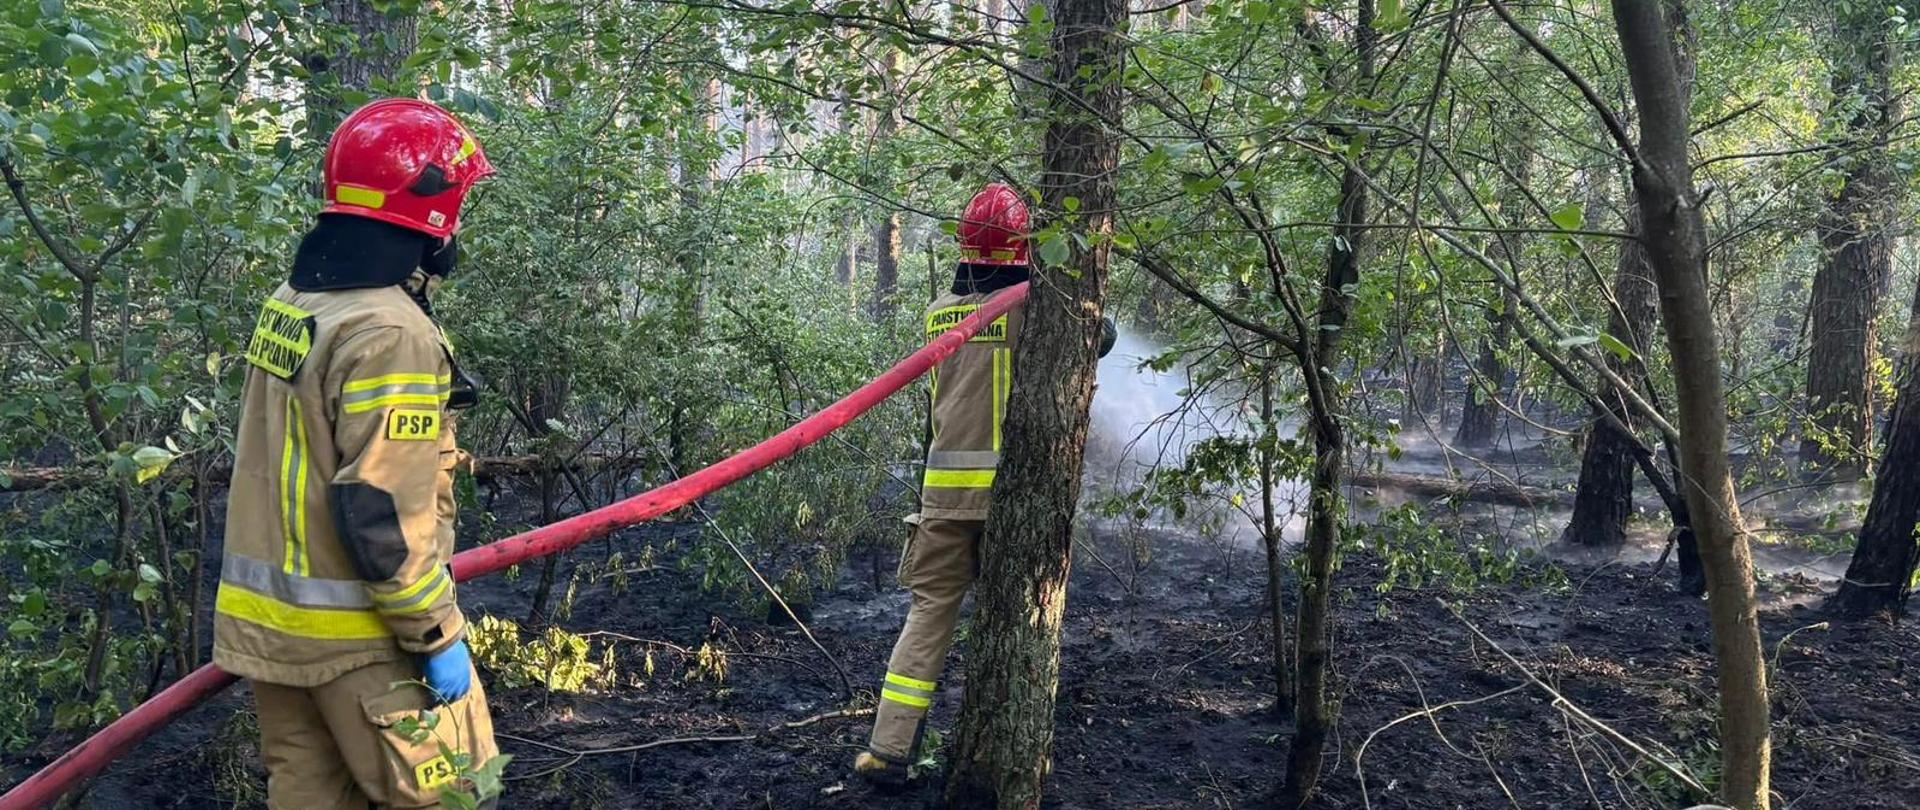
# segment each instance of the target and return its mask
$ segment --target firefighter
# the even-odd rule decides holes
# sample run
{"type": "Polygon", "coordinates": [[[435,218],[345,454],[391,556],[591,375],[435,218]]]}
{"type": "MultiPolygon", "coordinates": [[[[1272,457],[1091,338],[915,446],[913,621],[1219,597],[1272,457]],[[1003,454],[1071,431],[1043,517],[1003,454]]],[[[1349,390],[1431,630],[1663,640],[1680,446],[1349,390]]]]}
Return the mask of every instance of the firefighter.
{"type": "Polygon", "coordinates": [[[472,666],[449,562],[455,539],[454,469],[460,460],[450,418],[475,400],[473,384],[454,364],[452,349],[433,317],[428,297],[455,268],[461,204],[474,185],[495,172],[470,132],[445,110],[416,99],[376,100],[347,117],[331,137],[324,160],[324,208],[295,255],[290,279],[265,301],[251,336],[216,608],[214,663],[251,681],[268,779],[268,804],[274,809],[439,808],[443,790],[467,788],[461,776],[497,755],[486,698],[472,666]]]}
{"type": "MultiPolygon", "coordinates": [[[[901,558],[898,580],[911,594],[909,613],[893,650],[883,682],[868,750],[857,755],[853,771],[862,778],[883,785],[901,785],[915,760],[964,598],[977,573],[977,556],[989,509],[989,498],[1002,444],[1002,425],[1023,314],[1018,307],[985,327],[930,374],[932,427],[923,480],[920,512],[906,518],[913,530],[901,558]]],[[[961,258],[950,290],[931,304],[925,318],[928,339],[956,326],[996,292],[1029,280],[1029,211],[1017,192],[1005,184],[992,183],[973,196],[957,230],[961,258]]],[[[1100,355],[1111,350],[1116,335],[1112,322],[1106,320],[1100,355]]]]}

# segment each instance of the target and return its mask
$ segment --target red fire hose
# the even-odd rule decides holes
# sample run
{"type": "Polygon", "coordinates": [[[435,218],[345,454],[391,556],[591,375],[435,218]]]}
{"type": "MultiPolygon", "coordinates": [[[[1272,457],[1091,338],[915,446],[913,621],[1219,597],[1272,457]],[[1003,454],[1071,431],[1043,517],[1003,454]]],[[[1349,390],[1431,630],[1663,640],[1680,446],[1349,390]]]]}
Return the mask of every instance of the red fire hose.
{"type": "MultiPolygon", "coordinates": [[[[618,529],[642,523],[675,510],[791,456],[854,420],[946,359],[978,331],[1025,300],[1029,287],[1024,282],[994,297],[964,321],[867,384],[823,410],[747,450],[666,485],[597,510],[454,555],[452,571],[457,581],[465,581],[581,545],[618,529]]],[[[158,693],[0,797],[0,810],[25,810],[47,806],[171,721],[223,690],[238,678],[208,664],[158,693]]]]}

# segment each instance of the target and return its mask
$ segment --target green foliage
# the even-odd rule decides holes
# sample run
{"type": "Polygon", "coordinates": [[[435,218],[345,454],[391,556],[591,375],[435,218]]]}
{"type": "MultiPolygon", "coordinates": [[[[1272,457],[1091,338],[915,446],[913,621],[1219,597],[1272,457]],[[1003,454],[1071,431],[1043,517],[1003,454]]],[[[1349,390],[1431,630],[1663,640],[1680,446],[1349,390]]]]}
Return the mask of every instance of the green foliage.
{"type": "Polygon", "coordinates": [[[538,685],[552,691],[575,693],[611,686],[617,679],[612,646],[603,647],[597,661],[590,639],[551,625],[527,640],[516,622],[492,616],[483,616],[473,624],[469,634],[469,643],[476,657],[502,687],[510,689],[538,685]]]}
{"type": "Polygon", "coordinates": [[[1537,588],[1562,589],[1569,585],[1563,570],[1516,549],[1500,547],[1501,539],[1479,536],[1465,537],[1457,528],[1439,524],[1414,504],[1382,510],[1367,522],[1348,527],[1344,540],[1355,551],[1365,551],[1385,567],[1385,576],[1374,587],[1381,594],[1397,588],[1443,587],[1452,593],[1468,593],[1486,585],[1518,583],[1537,588]]]}

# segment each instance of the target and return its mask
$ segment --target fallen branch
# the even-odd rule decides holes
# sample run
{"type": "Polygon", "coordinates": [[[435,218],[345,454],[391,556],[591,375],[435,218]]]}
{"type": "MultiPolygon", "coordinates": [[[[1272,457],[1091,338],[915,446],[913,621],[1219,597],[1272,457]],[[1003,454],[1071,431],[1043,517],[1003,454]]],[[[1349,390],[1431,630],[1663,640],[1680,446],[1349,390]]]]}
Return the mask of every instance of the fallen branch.
{"type": "Polygon", "coordinates": [[[1714,794],[1681,767],[1658,756],[1620,732],[1591,715],[1539,678],[1518,659],[1486,635],[1459,610],[1441,599],[1435,600],[1484,643],[1503,657],[1533,685],[1553,698],[1553,705],[1617,744],[1654,763],[1668,772],[1699,797],[1705,799],[1711,798],[1714,794]]]}
{"type": "Polygon", "coordinates": [[[802,728],[832,719],[846,719],[873,715],[874,709],[866,708],[837,710],[775,725],[758,732],[749,734],[707,735],[667,738],[637,744],[588,749],[575,749],[501,732],[496,733],[496,737],[543,748],[568,758],[565,762],[536,772],[509,776],[506,781],[519,781],[543,777],[563,770],[590,756],[629,753],[675,745],[753,741],[782,732],[802,728]]]}
{"type": "Polygon", "coordinates": [[[1347,475],[1348,485],[1372,489],[1390,489],[1426,497],[1444,497],[1526,507],[1553,505],[1571,500],[1573,493],[1552,489],[1491,480],[1466,480],[1437,476],[1354,470],[1347,475]]]}

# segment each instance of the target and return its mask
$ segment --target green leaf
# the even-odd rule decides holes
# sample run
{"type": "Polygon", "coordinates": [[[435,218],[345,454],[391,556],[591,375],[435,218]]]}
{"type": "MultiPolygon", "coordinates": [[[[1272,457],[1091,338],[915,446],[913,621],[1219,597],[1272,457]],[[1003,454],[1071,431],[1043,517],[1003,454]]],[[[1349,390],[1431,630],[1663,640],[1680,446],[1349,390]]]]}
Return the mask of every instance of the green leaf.
{"type": "Polygon", "coordinates": [[[1577,203],[1568,203],[1553,211],[1549,216],[1553,224],[1560,229],[1569,231],[1579,229],[1584,222],[1584,212],[1582,206],[1577,203]]]}
{"type": "Polygon", "coordinates": [[[76,32],[69,32],[65,38],[68,43],[86,51],[97,58],[100,54],[100,50],[93,42],[86,37],[76,32]]]}
{"type": "Polygon", "coordinates": [[[1066,240],[1056,235],[1042,241],[1039,248],[1040,259],[1046,264],[1056,266],[1063,264],[1069,257],[1070,250],[1066,240]]]}
{"type": "Polygon", "coordinates": [[[1403,8],[1401,0],[1381,0],[1373,26],[1377,30],[1385,32],[1392,32],[1406,28],[1411,24],[1411,20],[1403,8]]]}
{"type": "Polygon", "coordinates": [[[161,581],[163,577],[160,571],[150,564],[146,563],[141,563],[138,568],[138,576],[141,581],[147,583],[157,583],[161,581]]]}
{"type": "Polygon", "coordinates": [[[1605,333],[1600,333],[1597,338],[1597,342],[1604,348],[1611,352],[1623,362],[1629,361],[1635,356],[1635,352],[1625,343],[1612,335],[1605,333]]]}
{"type": "Polygon", "coordinates": [[[37,625],[23,618],[16,620],[9,625],[9,634],[16,638],[27,638],[37,634],[39,629],[37,625]]]}
{"type": "Polygon", "coordinates": [[[138,483],[145,483],[160,475],[176,459],[174,454],[163,448],[152,446],[145,446],[134,452],[131,457],[137,467],[136,479],[138,483]]]}

